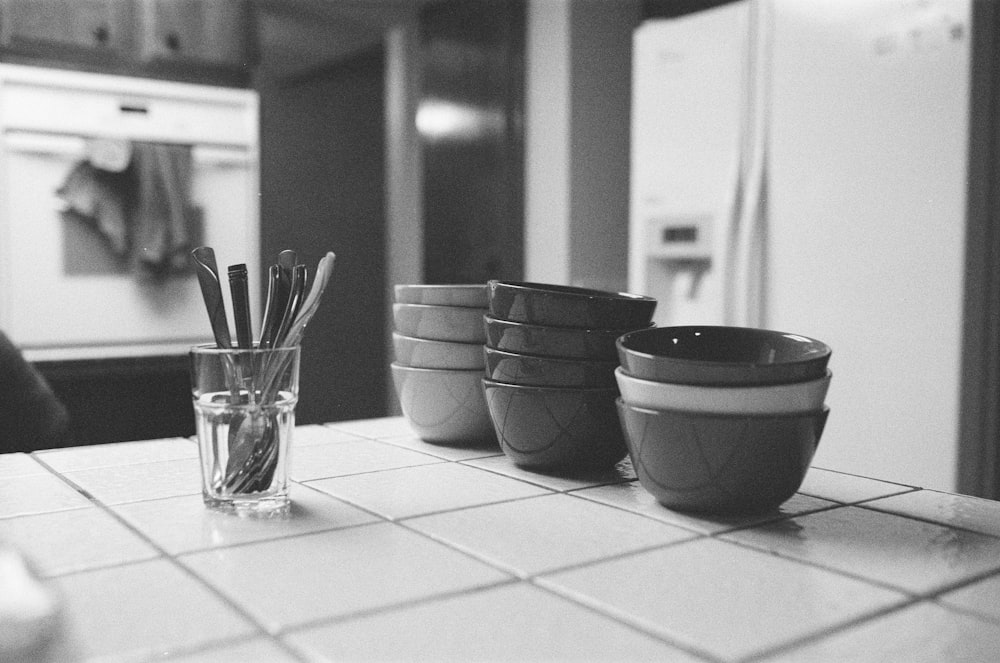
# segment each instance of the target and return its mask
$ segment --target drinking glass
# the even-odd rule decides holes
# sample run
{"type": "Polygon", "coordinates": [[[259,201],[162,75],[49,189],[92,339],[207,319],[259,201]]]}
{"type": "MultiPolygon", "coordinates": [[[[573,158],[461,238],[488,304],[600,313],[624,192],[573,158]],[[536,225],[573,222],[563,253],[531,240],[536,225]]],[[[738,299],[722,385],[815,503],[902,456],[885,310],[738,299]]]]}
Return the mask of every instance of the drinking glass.
{"type": "Polygon", "coordinates": [[[298,393],[300,346],[274,348],[226,349],[206,345],[192,348],[190,353],[192,393],[200,458],[204,502],[209,508],[251,516],[287,515],[290,505],[288,490],[288,469],[298,393]]]}

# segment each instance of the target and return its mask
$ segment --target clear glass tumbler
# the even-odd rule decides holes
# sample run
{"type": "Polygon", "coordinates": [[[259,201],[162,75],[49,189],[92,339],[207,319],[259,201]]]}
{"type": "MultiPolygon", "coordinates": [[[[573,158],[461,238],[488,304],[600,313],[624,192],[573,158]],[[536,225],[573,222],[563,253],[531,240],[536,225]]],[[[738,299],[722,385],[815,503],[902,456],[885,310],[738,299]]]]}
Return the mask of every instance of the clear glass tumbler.
{"type": "Polygon", "coordinates": [[[298,394],[300,346],[265,349],[223,349],[213,346],[196,346],[190,352],[192,393],[201,465],[204,503],[210,508],[251,516],[273,516],[287,513],[290,506],[288,491],[288,467],[298,394]]]}

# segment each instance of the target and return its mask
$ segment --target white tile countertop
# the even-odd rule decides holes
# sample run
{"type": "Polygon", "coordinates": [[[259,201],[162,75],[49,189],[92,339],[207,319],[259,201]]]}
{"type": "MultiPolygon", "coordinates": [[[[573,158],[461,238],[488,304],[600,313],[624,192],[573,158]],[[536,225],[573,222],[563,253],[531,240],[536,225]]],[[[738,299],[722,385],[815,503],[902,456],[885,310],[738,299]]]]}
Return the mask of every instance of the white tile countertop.
{"type": "Polygon", "coordinates": [[[58,643],[44,660],[146,661],[481,660],[548,661],[996,661],[1000,651],[1000,503],[812,468],[798,494],[769,516],[706,520],[661,508],[637,483],[627,460],[604,476],[556,477],[519,470],[496,448],[451,448],[427,444],[413,436],[402,417],[298,427],[293,448],[292,516],[285,520],[252,520],[208,511],[201,502],[196,443],[181,438],[0,455],[0,539],[19,548],[62,599],[63,617],[58,643]]]}

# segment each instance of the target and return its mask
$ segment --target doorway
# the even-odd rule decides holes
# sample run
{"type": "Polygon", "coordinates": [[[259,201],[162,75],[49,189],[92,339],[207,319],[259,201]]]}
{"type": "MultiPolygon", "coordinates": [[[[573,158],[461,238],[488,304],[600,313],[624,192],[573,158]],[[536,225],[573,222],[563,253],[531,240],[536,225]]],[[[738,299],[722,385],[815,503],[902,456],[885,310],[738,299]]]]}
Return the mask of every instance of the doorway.
{"type": "Polygon", "coordinates": [[[311,273],[326,251],[336,252],[335,268],[322,302],[303,339],[297,423],[306,424],[385,416],[387,387],[384,375],[388,359],[383,340],[385,327],[384,100],[384,58],[381,44],[346,59],[291,77],[261,85],[261,228],[262,274],[282,249],[295,249],[311,273]]]}
{"type": "Polygon", "coordinates": [[[419,16],[422,84],[416,118],[424,164],[424,277],[426,283],[483,283],[494,278],[517,280],[522,279],[524,248],[524,151],[523,140],[525,5],[522,0],[499,3],[489,0],[453,0],[424,7],[419,16]]]}

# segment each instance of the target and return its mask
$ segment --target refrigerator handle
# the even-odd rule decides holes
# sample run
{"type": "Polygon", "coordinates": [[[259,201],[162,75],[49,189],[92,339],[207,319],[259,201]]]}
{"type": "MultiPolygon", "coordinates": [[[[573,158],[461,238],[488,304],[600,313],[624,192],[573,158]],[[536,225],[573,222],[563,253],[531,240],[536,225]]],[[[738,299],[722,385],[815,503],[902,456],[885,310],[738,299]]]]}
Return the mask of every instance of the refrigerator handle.
{"type": "Polygon", "coordinates": [[[739,282],[740,303],[737,309],[740,315],[737,325],[746,326],[762,326],[764,322],[764,282],[766,274],[766,155],[764,145],[759,145],[761,152],[751,164],[739,228],[738,248],[736,262],[739,282]]]}
{"type": "Polygon", "coordinates": [[[726,240],[720,248],[722,252],[719,262],[722,268],[723,319],[725,325],[737,325],[737,311],[742,304],[739,295],[739,285],[741,281],[738,257],[740,244],[740,222],[745,193],[744,170],[745,149],[744,149],[742,137],[737,147],[731,171],[731,179],[732,185],[719,217],[725,224],[726,240]]]}
{"type": "Polygon", "coordinates": [[[750,7],[750,28],[748,32],[748,63],[744,130],[748,155],[743,173],[743,196],[740,203],[732,241],[733,280],[730,285],[732,306],[727,308],[728,324],[743,326],[762,326],[764,322],[767,224],[767,136],[770,119],[768,94],[769,90],[770,45],[769,40],[769,0],[754,0],[750,7]]]}

